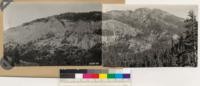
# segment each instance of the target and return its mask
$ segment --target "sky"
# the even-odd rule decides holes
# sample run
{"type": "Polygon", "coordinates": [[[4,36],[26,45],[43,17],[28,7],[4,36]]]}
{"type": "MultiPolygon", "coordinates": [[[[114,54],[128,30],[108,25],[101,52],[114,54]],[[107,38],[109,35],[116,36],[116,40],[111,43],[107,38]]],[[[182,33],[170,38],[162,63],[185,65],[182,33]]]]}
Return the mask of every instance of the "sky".
{"type": "MultiPolygon", "coordinates": [[[[102,9],[101,5],[99,4],[93,4],[87,3],[89,4],[84,4],[78,3],[80,4],[76,4],[70,3],[72,4],[62,3],[11,3],[4,11],[4,30],[7,30],[8,28],[15,27],[27,22],[40,18],[49,17],[47,16],[57,15],[62,13],[71,12],[80,12],[97,11],[101,11],[102,9]]],[[[198,7],[195,5],[126,5],[114,4],[112,5],[103,5],[103,12],[109,11],[112,10],[133,10],[140,8],[148,8],[153,9],[155,8],[160,9],[175,15],[179,17],[186,18],[189,10],[195,10],[193,11],[197,14],[198,7]]]]}
{"type": "Polygon", "coordinates": [[[70,3],[72,4],[62,3],[11,3],[4,11],[4,30],[7,30],[8,28],[15,27],[27,22],[40,18],[42,18],[50,16],[57,15],[62,13],[71,12],[80,12],[97,11],[101,11],[102,9],[101,5],[99,4],[89,4],[91,3],[85,4],[76,4],[70,3]]]}

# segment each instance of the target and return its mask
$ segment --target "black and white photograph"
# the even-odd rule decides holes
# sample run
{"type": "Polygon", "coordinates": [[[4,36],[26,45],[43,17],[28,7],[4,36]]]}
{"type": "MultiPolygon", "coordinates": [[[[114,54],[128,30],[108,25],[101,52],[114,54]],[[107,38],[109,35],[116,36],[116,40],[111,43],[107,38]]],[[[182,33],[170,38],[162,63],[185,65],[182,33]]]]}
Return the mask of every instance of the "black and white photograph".
{"type": "Polygon", "coordinates": [[[102,4],[84,4],[78,3],[80,4],[66,3],[11,3],[4,11],[4,59],[14,66],[96,66],[101,65],[102,61],[102,53],[101,48],[102,42],[101,38],[102,16],[102,4]]]}
{"type": "Polygon", "coordinates": [[[198,11],[198,6],[194,5],[103,5],[102,32],[102,50],[103,66],[110,67],[197,67],[197,43],[198,15],[197,17],[198,11]]]}

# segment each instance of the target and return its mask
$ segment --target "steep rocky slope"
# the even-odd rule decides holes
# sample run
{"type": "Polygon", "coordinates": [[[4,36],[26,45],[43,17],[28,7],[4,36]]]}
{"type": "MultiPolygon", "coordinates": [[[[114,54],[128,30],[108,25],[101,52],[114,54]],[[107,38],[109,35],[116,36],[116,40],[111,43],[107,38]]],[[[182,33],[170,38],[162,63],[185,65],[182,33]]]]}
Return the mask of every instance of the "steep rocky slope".
{"type": "Polygon", "coordinates": [[[101,12],[88,12],[84,13],[66,13],[62,14],[39,19],[29,22],[26,23],[20,26],[14,27],[9,29],[4,32],[4,51],[5,49],[4,56],[8,56],[13,58],[17,58],[18,62],[19,63],[15,63],[15,65],[31,65],[29,64],[24,64],[27,63],[36,63],[39,65],[100,65],[101,63],[101,53],[102,52],[97,49],[102,49],[97,45],[101,44],[101,12]],[[16,53],[19,54],[19,58],[15,55],[16,53]],[[96,52],[91,52],[94,51],[96,52]]]}

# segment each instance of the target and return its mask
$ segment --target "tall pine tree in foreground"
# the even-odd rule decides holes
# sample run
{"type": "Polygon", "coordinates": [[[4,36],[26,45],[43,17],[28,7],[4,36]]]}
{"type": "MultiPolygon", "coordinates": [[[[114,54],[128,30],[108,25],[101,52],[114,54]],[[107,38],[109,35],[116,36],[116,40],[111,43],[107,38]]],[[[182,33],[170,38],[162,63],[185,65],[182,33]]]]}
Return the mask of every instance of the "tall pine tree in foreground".
{"type": "Polygon", "coordinates": [[[197,47],[198,31],[198,23],[196,19],[196,17],[193,11],[189,11],[189,18],[185,20],[185,26],[187,29],[186,34],[184,40],[185,49],[186,49],[188,58],[182,60],[185,60],[185,65],[192,66],[197,66],[197,47]],[[191,59],[188,59],[189,58],[191,59]]]}
{"type": "Polygon", "coordinates": [[[178,43],[173,45],[173,47],[171,49],[172,52],[169,54],[176,56],[174,57],[178,60],[176,60],[176,65],[179,66],[191,66],[196,67],[197,65],[197,46],[198,30],[198,23],[196,19],[196,16],[195,16],[193,11],[189,11],[189,15],[188,15],[189,17],[184,21],[185,25],[185,27],[187,30],[185,32],[180,38],[178,43]]]}

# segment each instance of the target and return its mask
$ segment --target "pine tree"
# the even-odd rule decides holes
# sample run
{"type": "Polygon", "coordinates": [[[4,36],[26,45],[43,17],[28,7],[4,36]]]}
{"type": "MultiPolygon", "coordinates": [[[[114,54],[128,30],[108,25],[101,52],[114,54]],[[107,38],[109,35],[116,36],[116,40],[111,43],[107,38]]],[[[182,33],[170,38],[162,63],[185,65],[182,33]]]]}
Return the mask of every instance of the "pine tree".
{"type": "Polygon", "coordinates": [[[196,16],[195,16],[193,11],[189,11],[189,15],[188,15],[189,17],[184,21],[185,25],[185,28],[187,28],[186,32],[179,38],[179,42],[174,44],[173,40],[172,42],[172,46],[170,50],[165,53],[164,52],[164,57],[166,57],[169,59],[165,59],[168,61],[165,63],[165,67],[166,65],[169,66],[197,66],[197,35],[198,23],[196,19],[196,16]]]}
{"type": "Polygon", "coordinates": [[[184,35],[183,34],[183,38],[179,39],[179,43],[175,45],[179,46],[177,47],[176,48],[177,53],[178,53],[176,57],[178,58],[177,64],[178,62],[179,66],[197,66],[197,35],[198,23],[196,19],[196,16],[195,16],[193,11],[189,11],[189,15],[188,15],[189,17],[184,21],[185,23],[185,28],[187,28],[187,29],[184,35]]]}
{"type": "Polygon", "coordinates": [[[186,41],[186,47],[188,45],[189,46],[193,46],[188,48],[193,49],[191,48],[196,49],[197,49],[197,33],[198,23],[196,19],[196,16],[195,16],[193,11],[189,11],[189,15],[188,16],[190,17],[185,20],[185,26],[187,29],[186,34],[186,38],[185,43],[186,41]]]}
{"type": "Polygon", "coordinates": [[[189,11],[189,19],[188,17],[185,21],[185,27],[187,28],[186,35],[184,40],[184,44],[187,52],[186,58],[188,59],[184,59],[185,64],[190,64],[192,66],[197,66],[197,46],[198,30],[198,20],[197,22],[196,17],[193,11],[189,11]]]}

